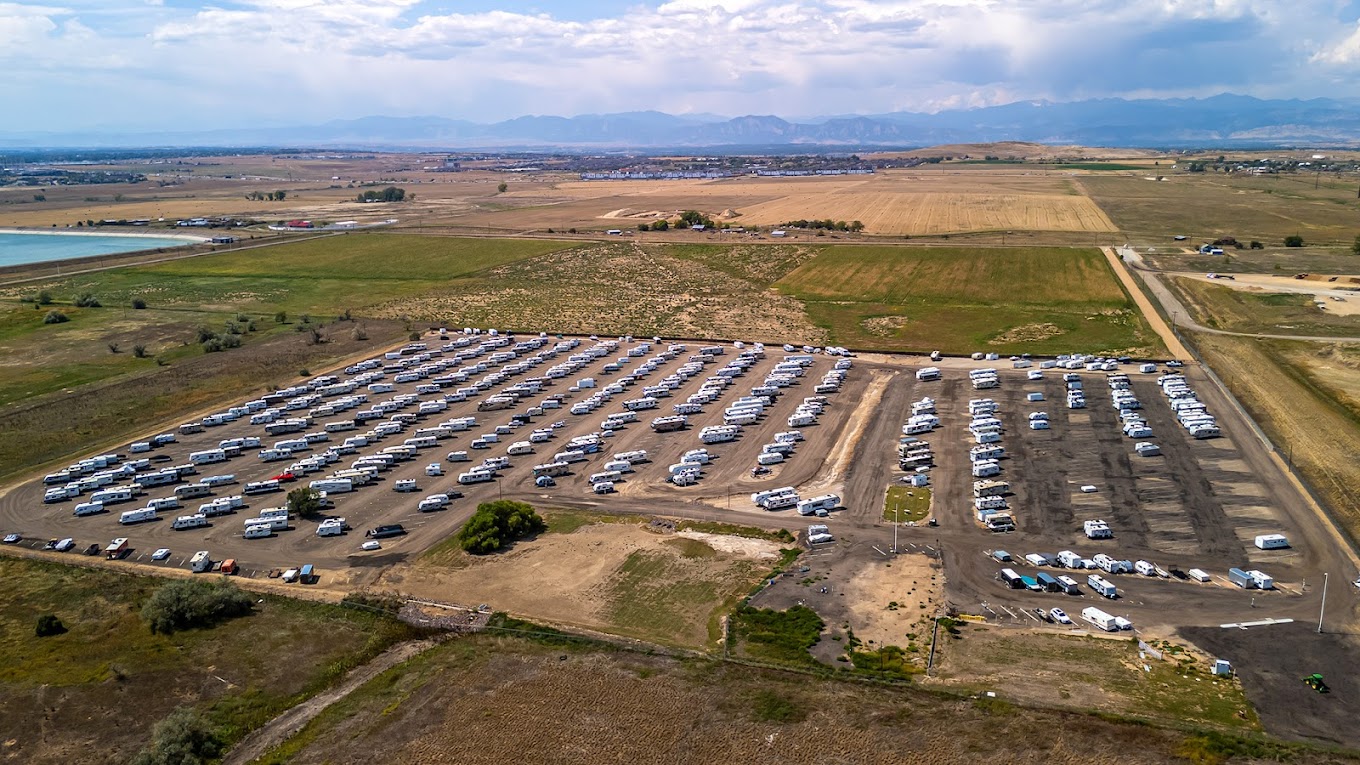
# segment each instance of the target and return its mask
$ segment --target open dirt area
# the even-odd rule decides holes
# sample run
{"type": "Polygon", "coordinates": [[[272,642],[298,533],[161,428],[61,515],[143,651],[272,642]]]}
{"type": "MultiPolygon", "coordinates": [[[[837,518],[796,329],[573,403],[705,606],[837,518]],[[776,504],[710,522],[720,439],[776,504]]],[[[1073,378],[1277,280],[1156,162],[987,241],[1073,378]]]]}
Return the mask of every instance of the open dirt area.
{"type": "Polygon", "coordinates": [[[1256,274],[1230,274],[1231,278],[1218,277],[1210,279],[1207,274],[1195,273],[1177,273],[1168,275],[1196,280],[1240,291],[1265,294],[1270,293],[1287,293],[1311,295],[1315,301],[1322,303],[1327,313],[1340,316],[1352,316],[1360,313],[1360,281],[1357,277],[1341,276],[1332,281],[1327,276],[1313,276],[1303,279],[1296,279],[1291,276],[1275,276],[1256,274]]]}
{"type": "Polygon", "coordinates": [[[549,533],[516,544],[509,550],[490,556],[475,556],[444,546],[412,564],[398,565],[384,571],[370,589],[399,591],[417,598],[473,605],[490,602],[499,610],[551,623],[614,632],[674,644],[701,646],[709,641],[710,616],[736,593],[747,591],[778,556],[779,545],[764,540],[694,532],[660,533],[636,522],[588,524],[566,534],[549,533]]]}

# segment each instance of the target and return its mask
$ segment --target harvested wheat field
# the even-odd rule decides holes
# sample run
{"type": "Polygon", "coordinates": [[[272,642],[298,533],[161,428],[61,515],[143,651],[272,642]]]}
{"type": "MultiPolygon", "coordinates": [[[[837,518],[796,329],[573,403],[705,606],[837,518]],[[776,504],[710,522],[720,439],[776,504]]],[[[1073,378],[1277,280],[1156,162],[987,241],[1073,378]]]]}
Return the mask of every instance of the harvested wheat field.
{"type": "Polygon", "coordinates": [[[1092,751],[1119,752],[1119,762],[1134,765],[1185,762],[1179,755],[1196,747],[1179,733],[1076,714],[1016,709],[1002,699],[974,700],[936,695],[907,688],[853,683],[705,661],[682,662],[563,644],[550,646],[482,635],[442,646],[381,676],[319,718],[263,762],[320,763],[398,762],[419,765],[520,762],[551,763],[818,763],[947,763],[1075,765],[1092,762],[1092,751]]]}
{"type": "Polygon", "coordinates": [[[867,233],[890,235],[927,235],[979,231],[1012,230],[1113,232],[1115,227],[1100,209],[1089,198],[1077,196],[1026,194],[851,192],[792,195],[742,209],[741,221],[746,224],[777,225],[801,219],[861,220],[867,233]]]}

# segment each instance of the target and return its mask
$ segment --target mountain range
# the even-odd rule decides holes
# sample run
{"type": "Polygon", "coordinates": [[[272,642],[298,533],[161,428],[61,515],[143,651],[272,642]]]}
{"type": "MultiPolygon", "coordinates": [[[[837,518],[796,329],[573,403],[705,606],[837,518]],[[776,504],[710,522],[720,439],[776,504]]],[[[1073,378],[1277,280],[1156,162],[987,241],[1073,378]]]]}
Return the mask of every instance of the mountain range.
{"type": "Polygon", "coordinates": [[[943,144],[1009,141],[1096,146],[1175,148],[1187,147],[1360,146],[1360,102],[1323,98],[1304,100],[1267,100],[1225,93],[1204,99],[1097,99],[1059,103],[1036,101],[932,113],[908,112],[807,118],[794,122],[775,116],[672,115],[654,111],[575,116],[524,116],[489,124],[439,117],[368,117],[292,127],[237,128],[202,131],[128,132],[0,133],[0,147],[305,147],[364,149],[496,150],[651,150],[737,147],[792,150],[915,147],[943,144]]]}

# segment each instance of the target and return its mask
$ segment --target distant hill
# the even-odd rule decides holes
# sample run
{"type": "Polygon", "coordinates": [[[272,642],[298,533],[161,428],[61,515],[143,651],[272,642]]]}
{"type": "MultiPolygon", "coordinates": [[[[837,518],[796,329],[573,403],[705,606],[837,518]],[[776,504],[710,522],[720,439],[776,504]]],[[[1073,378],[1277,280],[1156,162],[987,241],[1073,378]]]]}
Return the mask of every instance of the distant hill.
{"type": "Polygon", "coordinates": [[[247,146],[290,146],[372,148],[592,150],[605,149],[659,150],[693,148],[749,147],[767,150],[889,148],[1008,142],[1026,142],[1049,145],[1179,148],[1183,147],[1360,146],[1360,102],[1331,99],[1271,100],[1225,94],[1209,98],[1144,100],[1100,99],[1064,103],[1024,102],[981,108],[933,113],[899,112],[874,115],[818,117],[795,123],[772,115],[747,115],[729,119],[707,115],[683,116],[651,111],[569,117],[525,116],[489,124],[438,117],[369,117],[296,127],[145,133],[0,133],[0,147],[247,146]]]}

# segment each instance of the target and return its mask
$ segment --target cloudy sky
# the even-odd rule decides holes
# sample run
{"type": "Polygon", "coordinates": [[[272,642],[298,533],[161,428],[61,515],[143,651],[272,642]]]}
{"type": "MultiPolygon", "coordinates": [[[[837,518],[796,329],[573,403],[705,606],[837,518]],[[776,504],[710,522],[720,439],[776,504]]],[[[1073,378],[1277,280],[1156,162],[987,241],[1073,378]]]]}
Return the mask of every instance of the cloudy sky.
{"type": "Polygon", "coordinates": [[[1032,99],[1071,100],[1094,97],[1203,96],[1226,91],[1268,97],[1360,96],[1360,0],[677,0],[660,4],[612,0],[251,0],[205,4],[190,0],[77,0],[56,4],[0,2],[0,132],[224,127],[309,124],[339,117],[435,115],[489,122],[526,114],[573,114],[650,109],[679,113],[812,115],[943,109],[1032,99]]]}

